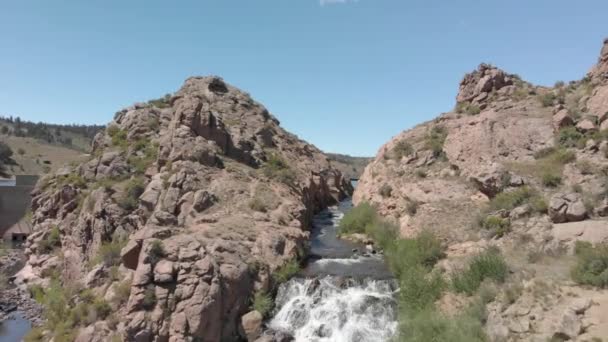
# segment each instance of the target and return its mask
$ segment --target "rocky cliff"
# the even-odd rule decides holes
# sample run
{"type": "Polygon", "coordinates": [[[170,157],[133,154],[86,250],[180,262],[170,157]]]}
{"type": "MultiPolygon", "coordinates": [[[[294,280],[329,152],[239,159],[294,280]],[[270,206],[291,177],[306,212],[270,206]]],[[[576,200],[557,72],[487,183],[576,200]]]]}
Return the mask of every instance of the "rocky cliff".
{"type": "Polygon", "coordinates": [[[88,341],[226,341],[245,339],[240,318],[249,311],[253,293],[271,291],[275,281],[273,275],[286,264],[302,258],[306,253],[309,221],[315,212],[351,193],[350,185],[318,149],[282,129],[277,119],[247,94],[227,84],[219,77],[192,77],[174,94],[117,112],[113,121],[94,139],[92,157],[89,161],[67,168],[41,180],[33,194],[33,220],[35,233],[28,239],[26,251],[28,262],[15,281],[48,298],[57,287],[63,289],[60,297],[67,302],[62,322],[52,322],[36,333],[45,339],[88,341]]]}
{"type": "MultiPolygon", "coordinates": [[[[553,338],[582,340],[608,336],[608,321],[599,313],[608,311],[608,293],[604,290],[589,290],[576,285],[570,280],[569,267],[574,262],[572,255],[576,240],[597,243],[608,242],[608,61],[608,41],[606,39],[597,65],[580,81],[556,83],[554,87],[535,86],[515,75],[486,64],[464,77],[459,87],[455,109],[398,135],[381,147],[375,159],[365,170],[354,195],[354,203],[369,202],[399,226],[401,236],[408,237],[424,230],[431,230],[444,240],[448,257],[438,265],[446,274],[457,271],[467,258],[489,246],[499,246],[513,271],[509,286],[521,290],[516,298],[489,304],[486,328],[491,339],[499,341],[544,340],[553,338]]],[[[448,296],[442,300],[442,307],[467,306],[467,298],[448,296]]]]}

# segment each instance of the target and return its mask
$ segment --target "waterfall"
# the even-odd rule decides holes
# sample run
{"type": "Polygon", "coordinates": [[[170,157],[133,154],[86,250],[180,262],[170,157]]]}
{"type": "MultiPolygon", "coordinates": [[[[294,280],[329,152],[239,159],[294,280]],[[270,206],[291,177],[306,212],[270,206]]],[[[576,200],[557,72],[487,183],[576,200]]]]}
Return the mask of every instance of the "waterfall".
{"type": "Polygon", "coordinates": [[[308,279],[298,278],[290,280],[279,288],[276,303],[280,308],[268,325],[271,329],[288,333],[294,337],[297,342],[303,341],[362,342],[380,342],[387,341],[396,333],[397,323],[395,315],[396,303],[393,297],[396,285],[394,280],[378,280],[368,279],[358,280],[327,276],[321,279],[308,279]]]}

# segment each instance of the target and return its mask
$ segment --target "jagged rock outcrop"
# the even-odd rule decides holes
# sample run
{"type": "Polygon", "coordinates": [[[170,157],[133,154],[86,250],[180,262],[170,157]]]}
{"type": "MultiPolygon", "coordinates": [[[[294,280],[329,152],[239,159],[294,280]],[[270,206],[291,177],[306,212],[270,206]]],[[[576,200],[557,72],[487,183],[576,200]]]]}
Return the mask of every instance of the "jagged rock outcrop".
{"type": "Polygon", "coordinates": [[[256,291],[269,291],[272,285],[272,273],[290,260],[303,257],[307,248],[308,226],[313,214],[347,195],[352,189],[350,185],[319,150],[282,129],[277,119],[247,94],[229,85],[217,77],[192,77],[173,95],[119,111],[105,131],[95,136],[92,160],[73,168],[69,175],[45,177],[33,193],[33,215],[34,231],[27,244],[28,263],[17,279],[23,286],[48,283],[50,274],[58,274],[65,285],[76,286],[84,279],[96,295],[109,301],[118,320],[112,328],[103,320],[81,328],[78,340],[109,340],[111,334],[117,334],[127,341],[216,341],[245,339],[253,333],[250,328],[239,330],[242,316],[249,311],[251,295],[256,291]],[[128,290],[125,298],[114,300],[126,285],[128,290]],[[119,256],[114,251],[117,245],[122,248],[119,256]]]}
{"type": "Polygon", "coordinates": [[[397,225],[402,237],[409,237],[423,230],[431,230],[446,243],[447,256],[435,269],[448,277],[473,255],[490,246],[501,248],[513,272],[507,286],[500,291],[506,299],[498,299],[489,305],[486,330],[491,340],[544,340],[552,338],[582,340],[603,336],[608,324],[597,322],[602,310],[608,310],[605,291],[583,291],[570,282],[570,270],[564,267],[577,241],[595,244],[606,242],[606,216],[608,212],[608,184],[605,180],[608,167],[608,76],[608,39],[604,45],[597,66],[581,81],[557,83],[554,88],[535,86],[501,70],[484,64],[464,78],[460,84],[455,109],[399,134],[380,148],[374,161],[367,166],[354,194],[354,203],[368,202],[375,206],[380,214],[397,225]],[[580,293],[588,298],[599,298],[597,307],[574,310],[575,300],[561,293],[580,293]],[[553,281],[559,289],[536,289],[536,281],[553,281]],[[521,300],[509,298],[522,289],[521,300]],[[539,298],[538,291],[547,292],[547,298],[539,298]],[[535,264],[538,257],[543,259],[542,265],[535,264]]]}
{"type": "Polygon", "coordinates": [[[487,64],[480,64],[477,70],[466,75],[461,82],[459,92],[457,98],[457,102],[467,102],[480,103],[487,99],[490,92],[497,91],[506,86],[513,85],[514,77],[495,67],[487,64]]]}

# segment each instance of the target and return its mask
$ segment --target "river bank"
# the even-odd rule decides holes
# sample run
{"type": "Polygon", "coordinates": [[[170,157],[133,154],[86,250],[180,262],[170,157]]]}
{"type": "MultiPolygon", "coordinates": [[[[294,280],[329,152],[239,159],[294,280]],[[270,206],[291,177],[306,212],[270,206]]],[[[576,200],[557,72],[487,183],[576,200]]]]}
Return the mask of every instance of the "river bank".
{"type": "Polygon", "coordinates": [[[24,266],[23,251],[17,248],[7,248],[2,250],[3,254],[0,258],[0,271],[2,283],[0,287],[0,340],[13,341],[20,341],[33,326],[42,324],[43,320],[43,310],[41,306],[25,292],[13,285],[11,281],[12,276],[24,266]]]}

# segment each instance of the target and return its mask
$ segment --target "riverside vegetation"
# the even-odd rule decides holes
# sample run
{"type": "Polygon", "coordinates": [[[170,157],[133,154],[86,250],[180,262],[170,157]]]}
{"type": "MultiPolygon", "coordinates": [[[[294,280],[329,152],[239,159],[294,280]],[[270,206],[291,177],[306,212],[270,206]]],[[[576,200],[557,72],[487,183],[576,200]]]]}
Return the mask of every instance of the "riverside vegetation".
{"type": "Polygon", "coordinates": [[[483,323],[485,319],[485,304],[494,297],[478,290],[485,281],[503,283],[508,273],[508,268],[498,249],[491,249],[476,255],[463,271],[450,278],[441,274],[434,266],[444,255],[444,249],[440,241],[431,232],[423,232],[413,238],[406,239],[398,238],[397,227],[381,218],[369,203],[361,203],[345,215],[340,224],[340,234],[364,233],[373,238],[377,245],[384,250],[386,261],[400,284],[398,298],[400,317],[399,341],[452,341],[461,342],[486,341],[486,336],[483,330],[483,323]],[[437,310],[435,303],[445,291],[465,292],[476,297],[469,309],[458,315],[449,316],[437,310]]]}

